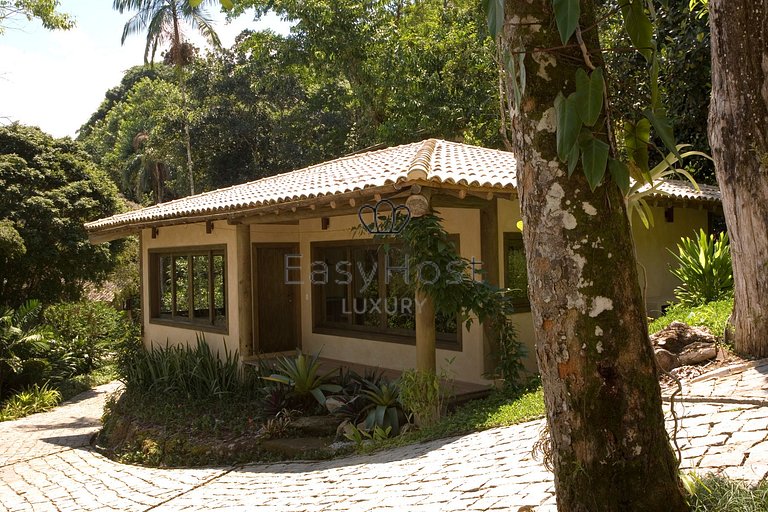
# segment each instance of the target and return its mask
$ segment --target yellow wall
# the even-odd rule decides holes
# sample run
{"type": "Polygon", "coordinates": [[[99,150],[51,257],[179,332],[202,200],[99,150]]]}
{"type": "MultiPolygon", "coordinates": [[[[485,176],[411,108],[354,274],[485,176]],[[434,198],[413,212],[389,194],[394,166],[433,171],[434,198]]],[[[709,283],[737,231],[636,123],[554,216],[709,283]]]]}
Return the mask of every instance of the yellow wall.
{"type": "MultiPolygon", "coordinates": [[[[400,370],[415,367],[416,360],[415,346],[389,342],[350,338],[314,333],[312,327],[311,287],[309,280],[311,257],[310,243],[320,241],[347,240],[352,238],[352,229],[360,225],[356,215],[331,218],[329,228],[322,231],[320,219],[302,220],[300,227],[302,262],[302,325],[303,349],[308,352],[320,351],[323,357],[400,370]]],[[[469,331],[464,329],[462,335],[462,352],[437,349],[437,366],[455,374],[458,380],[469,382],[483,382],[482,329],[474,327],[469,331]]],[[[442,209],[438,213],[443,219],[447,231],[460,237],[460,250],[463,257],[480,259],[480,222],[479,211],[467,209],[442,209]]],[[[365,238],[358,234],[356,238],[365,238]]]]}
{"type": "MultiPolygon", "coordinates": [[[[643,276],[647,275],[646,301],[647,311],[650,316],[658,316],[661,312],[661,306],[674,300],[673,291],[679,282],[669,271],[670,266],[674,266],[674,258],[667,249],[674,250],[681,237],[690,236],[696,230],[702,228],[706,230],[708,225],[708,215],[706,211],[688,208],[674,208],[674,221],[670,223],[665,221],[663,208],[653,207],[654,225],[649,231],[636,217],[633,221],[633,233],[637,249],[639,278],[643,284],[643,276]]],[[[499,199],[499,238],[502,285],[503,283],[504,256],[503,237],[504,232],[519,232],[516,225],[521,218],[518,200],[505,200],[499,199]]],[[[526,369],[536,371],[535,350],[535,341],[531,313],[522,313],[514,316],[514,320],[518,326],[519,336],[527,350],[528,356],[526,363],[526,369]]]]}
{"type": "Polygon", "coordinates": [[[150,229],[142,230],[143,264],[143,287],[142,308],[144,319],[144,341],[146,346],[156,345],[196,343],[196,334],[200,332],[191,325],[189,329],[150,323],[149,298],[150,288],[149,281],[148,250],[153,249],[161,249],[177,247],[188,247],[198,245],[226,245],[227,286],[226,290],[227,298],[228,332],[224,334],[211,332],[205,333],[206,340],[213,350],[223,354],[225,343],[228,350],[233,351],[238,349],[238,340],[237,309],[238,305],[236,265],[235,226],[229,225],[225,221],[215,222],[212,233],[206,234],[205,223],[160,227],[156,238],[152,239],[150,229]]]}
{"type": "Polygon", "coordinates": [[[679,280],[671,274],[670,267],[676,267],[674,256],[668,250],[677,251],[676,246],[680,239],[685,236],[690,237],[700,229],[708,230],[708,211],[688,208],[674,208],[673,215],[673,223],[665,222],[664,208],[653,207],[654,226],[647,230],[639,219],[635,218],[633,222],[633,232],[636,245],[639,265],[638,269],[641,285],[647,278],[647,285],[645,297],[649,316],[658,317],[661,313],[661,307],[665,304],[674,300],[673,290],[679,285],[679,280]]]}
{"type": "MultiPolygon", "coordinates": [[[[303,220],[297,225],[251,225],[251,243],[297,242],[302,255],[301,316],[301,346],[305,352],[321,352],[323,357],[394,369],[414,368],[416,358],[415,347],[410,345],[313,333],[310,274],[311,242],[364,238],[360,233],[352,232],[360,224],[356,215],[330,218],[328,230],[322,230],[320,218],[303,220]]],[[[637,221],[634,229],[639,261],[648,272],[647,300],[650,314],[657,314],[661,304],[671,300],[676,281],[667,269],[674,259],[666,248],[674,248],[680,237],[690,235],[695,229],[707,227],[707,212],[699,210],[675,208],[673,224],[665,222],[662,208],[653,208],[656,226],[648,231],[637,221]]],[[[222,222],[215,222],[212,234],[206,234],[204,223],[160,228],[158,238],[152,239],[148,229],[142,232],[144,255],[143,280],[148,283],[147,250],[152,249],[199,245],[227,245],[227,265],[228,331],[226,335],[211,333],[205,335],[214,350],[222,350],[225,342],[231,351],[238,347],[236,251],[235,227],[222,222]]],[[[459,381],[484,383],[483,369],[482,329],[475,323],[470,330],[462,329],[462,351],[438,350],[437,358],[438,366],[452,372],[459,381]]],[[[445,208],[439,211],[448,232],[459,235],[462,257],[481,259],[480,234],[480,215],[478,210],[445,208]]],[[[196,330],[153,324],[149,322],[149,309],[144,307],[145,344],[185,343],[195,341],[196,330]]],[[[498,216],[499,226],[499,256],[502,284],[504,276],[503,232],[518,232],[516,224],[520,219],[518,200],[499,200],[498,216]]],[[[534,331],[530,312],[513,315],[520,338],[527,350],[526,369],[536,372],[534,331]]],[[[149,305],[149,286],[144,286],[143,305],[149,305]]],[[[258,291],[254,291],[254,301],[259,300],[258,291]]]]}

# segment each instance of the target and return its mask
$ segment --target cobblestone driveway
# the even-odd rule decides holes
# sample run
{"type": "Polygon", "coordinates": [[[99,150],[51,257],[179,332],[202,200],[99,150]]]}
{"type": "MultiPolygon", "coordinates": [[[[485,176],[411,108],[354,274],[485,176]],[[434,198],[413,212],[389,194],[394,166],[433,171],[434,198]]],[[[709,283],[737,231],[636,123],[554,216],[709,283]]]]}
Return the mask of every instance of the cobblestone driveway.
{"type": "MultiPolygon", "coordinates": [[[[82,395],[58,409],[13,422],[0,423],[0,508],[11,510],[179,510],[206,509],[287,511],[292,510],[409,510],[514,510],[528,504],[538,511],[555,511],[552,477],[529,453],[544,422],[540,421],[360,456],[324,462],[261,464],[221,468],[162,470],[116,464],[93,451],[88,443],[98,429],[103,401],[116,386],[108,385],[82,395]]],[[[716,471],[754,482],[768,476],[768,361],[736,372],[724,372],[688,385],[677,409],[683,421],[678,437],[684,459],[683,466],[702,472],[716,471]]]]}

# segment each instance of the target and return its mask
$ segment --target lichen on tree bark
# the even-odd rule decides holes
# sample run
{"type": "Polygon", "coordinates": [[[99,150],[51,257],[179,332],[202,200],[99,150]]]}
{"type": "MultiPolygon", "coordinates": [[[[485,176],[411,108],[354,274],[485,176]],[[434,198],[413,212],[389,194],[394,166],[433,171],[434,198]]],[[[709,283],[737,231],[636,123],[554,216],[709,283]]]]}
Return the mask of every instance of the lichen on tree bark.
{"type": "MultiPolygon", "coordinates": [[[[586,66],[576,44],[563,48],[556,31],[550,0],[508,0],[504,35],[513,47],[521,45],[526,49],[527,88],[518,109],[511,113],[510,137],[518,162],[518,188],[523,218],[532,312],[536,336],[538,360],[544,386],[558,504],[561,511],[595,511],[686,510],[675,459],[664,426],[660,393],[637,275],[633,244],[622,194],[610,181],[591,191],[580,167],[569,179],[566,165],[558,161],[552,105],[559,91],[572,92],[576,68],[586,66]]],[[[594,7],[590,1],[581,1],[581,26],[594,27],[594,7]]],[[[585,42],[591,50],[599,49],[595,29],[584,33],[585,42]]],[[[599,52],[594,52],[593,62],[600,63],[599,52]]]]}

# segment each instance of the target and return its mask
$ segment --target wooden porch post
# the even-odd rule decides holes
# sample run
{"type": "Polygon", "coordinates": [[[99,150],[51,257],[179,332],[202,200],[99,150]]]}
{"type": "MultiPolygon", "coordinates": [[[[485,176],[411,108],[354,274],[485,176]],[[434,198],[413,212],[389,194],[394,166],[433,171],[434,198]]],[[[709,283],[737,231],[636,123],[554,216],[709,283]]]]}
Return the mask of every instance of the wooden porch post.
{"type": "Polygon", "coordinates": [[[252,300],[251,255],[250,225],[236,224],[236,245],[237,267],[238,316],[239,350],[241,358],[253,355],[253,304],[252,300]]]}
{"type": "MultiPolygon", "coordinates": [[[[498,211],[498,198],[493,198],[487,206],[480,209],[480,224],[482,268],[484,272],[482,278],[492,286],[499,287],[501,271],[499,257],[499,234],[498,211]]],[[[483,364],[485,373],[490,373],[495,369],[498,362],[498,337],[494,328],[484,323],[483,328],[483,364]]]]}
{"type": "MultiPolygon", "coordinates": [[[[436,341],[435,306],[434,299],[418,288],[418,282],[415,294],[416,310],[415,315],[416,349],[417,354],[416,367],[418,371],[436,372],[436,341]]],[[[429,193],[421,194],[421,187],[415,186],[412,190],[412,194],[405,203],[413,218],[418,218],[430,212],[429,193]]]]}
{"type": "Polygon", "coordinates": [[[436,370],[436,337],[435,314],[435,307],[434,300],[421,290],[417,289],[415,294],[416,308],[415,320],[416,334],[416,343],[417,359],[416,364],[417,370],[435,372],[436,370]]]}

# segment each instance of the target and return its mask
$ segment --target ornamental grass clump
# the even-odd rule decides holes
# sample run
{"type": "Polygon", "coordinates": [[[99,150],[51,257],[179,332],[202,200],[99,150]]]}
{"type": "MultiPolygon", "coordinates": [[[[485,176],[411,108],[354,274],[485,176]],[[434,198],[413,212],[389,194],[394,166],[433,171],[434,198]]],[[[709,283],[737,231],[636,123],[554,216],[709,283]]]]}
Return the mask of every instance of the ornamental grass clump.
{"type": "Polygon", "coordinates": [[[716,239],[714,235],[708,235],[701,229],[697,237],[692,238],[684,237],[677,246],[678,255],[671,251],[680,266],[670,271],[683,283],[673,291],[675,296],[680,303],[687,306],[695,306],[732,297],[733,291],[733,275],[728,235],[722,232],[716,239]]]}

